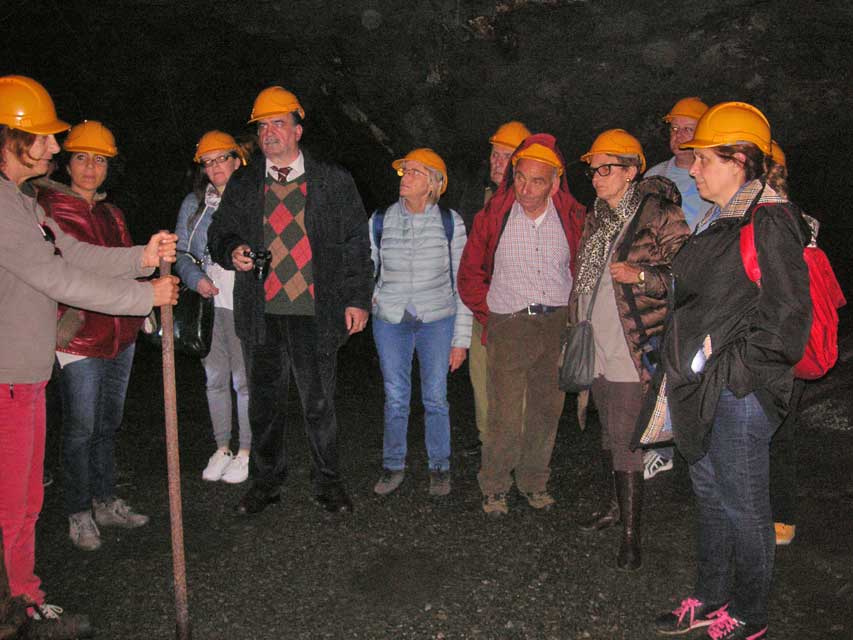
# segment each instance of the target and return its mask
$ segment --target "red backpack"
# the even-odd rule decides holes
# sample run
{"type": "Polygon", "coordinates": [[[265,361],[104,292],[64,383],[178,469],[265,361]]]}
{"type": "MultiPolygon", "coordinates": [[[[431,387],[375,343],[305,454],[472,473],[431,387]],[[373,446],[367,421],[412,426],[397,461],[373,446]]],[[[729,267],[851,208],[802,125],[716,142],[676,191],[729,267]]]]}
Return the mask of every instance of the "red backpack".
{"type": "MultiPolygon", "coordinates": [[[[803,257],[808,269],[813,315],[809,338],[802,359],[794,366],[794,373],[797,378],[811,380],[819,378],[826,374],[835,364],[838,356],[837,338],[839,321],[837,309],[845,305],[846,300],[825,253],[816,246],[808,246],[804,249],[803,257]]],[[[760,287],[761,272],[757,260],[757,254],[754,239],[753,221],[740,228],[740,250],[745,271],[750,280],[760,287]]]]}

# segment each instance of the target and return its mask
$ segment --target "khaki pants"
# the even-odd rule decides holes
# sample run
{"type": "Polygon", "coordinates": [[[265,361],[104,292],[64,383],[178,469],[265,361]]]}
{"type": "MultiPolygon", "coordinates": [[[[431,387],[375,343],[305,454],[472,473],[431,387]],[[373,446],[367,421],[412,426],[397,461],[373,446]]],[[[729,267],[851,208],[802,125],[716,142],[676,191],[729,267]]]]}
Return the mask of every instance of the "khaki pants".
{"type": "Polygon", "coordinates": [[[483,495],[507,492],[511,488],[513,470],[518,489],[525,493],[545,491],[550,474],[550,461],[559,420],[562,413],[565,395],[557,386],[560,336],[566,322],[566,308],[553,313],[533,316],[519,315],[490,314],[488,323],[489,333],[487,348],[488,360],[488,387],[489,415],[488,429],[483,443],[482,464],[478,479],[483,495]]]}
{"type": "Polygon", "coordinates": [[[488,402],[487,379],[487,351],[486,346],[482,344],[483,325],[474,319],[472,329],[472,336],[468,356],[469,375],[473,391],[475,407],[475,416],[480,442],[484,441],[488,426],[488,402]]]}

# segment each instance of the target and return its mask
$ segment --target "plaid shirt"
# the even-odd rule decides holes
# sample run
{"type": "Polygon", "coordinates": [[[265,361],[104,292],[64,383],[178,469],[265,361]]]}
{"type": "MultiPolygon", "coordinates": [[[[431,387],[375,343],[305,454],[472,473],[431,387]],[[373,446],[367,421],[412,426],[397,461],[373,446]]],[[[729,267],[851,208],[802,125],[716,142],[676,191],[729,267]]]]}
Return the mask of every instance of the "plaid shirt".
{"type": "Polygon", "coordinates": [[[570,252],[565,232],[552,200],[549,200],[545,213],[535,221],[528,218],[518,202],[514,202],[495,254],[494,272],[487,296],[487,303],[491,311],[506,314],[516,312],[532,304],[542,304],[550,306],[566,306],[571,291],[570,252]]]}

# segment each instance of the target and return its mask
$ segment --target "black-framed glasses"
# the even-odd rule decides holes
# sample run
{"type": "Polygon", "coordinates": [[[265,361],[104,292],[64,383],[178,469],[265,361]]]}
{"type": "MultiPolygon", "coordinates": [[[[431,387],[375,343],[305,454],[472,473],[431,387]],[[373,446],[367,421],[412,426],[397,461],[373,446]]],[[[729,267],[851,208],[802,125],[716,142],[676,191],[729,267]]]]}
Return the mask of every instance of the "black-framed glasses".
{"type": "Polygon", "coordinates": [[[223,154],[207,160],[201,160],[200,164],[205,168],[209,168],[227,161],[238,157],[236,153],[232,151],[226,154],[223,154]]]}
{"type": "Polygon", "coordinates": [[[612,171],[612,167],[626,167],[630,165],[615,163],[610,163],[604,164],[595,167],[590,166],[585,169],[585,173],[590,180],[597,174],[602,177],[606,177],[610,175],[612,171]]]}

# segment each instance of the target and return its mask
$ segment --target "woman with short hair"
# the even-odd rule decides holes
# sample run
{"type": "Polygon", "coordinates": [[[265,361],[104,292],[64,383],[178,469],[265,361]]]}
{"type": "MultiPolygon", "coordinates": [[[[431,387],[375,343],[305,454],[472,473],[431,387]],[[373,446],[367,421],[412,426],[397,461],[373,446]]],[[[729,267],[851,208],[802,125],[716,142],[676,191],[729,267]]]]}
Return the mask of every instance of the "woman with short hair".
{"type": "Polygon", "coordinates": [[[447,398],[447,374],[458,369],[465,360],[471,337],[472,314],[459,298],[455,278],[466,240],[465,225],[457,212],[437,205],[447,186],[447,168],[441,157],[430,149],[420,148],[393,162],[392,166],[400,176],[399,201],[375,213],[370,218],[371,253],[377,277],[372,306],[373,332],[383,376],[385,396],[383,452],[383,473],[373,489],[378,495],[389,495],[401,485],[405,474],[413,355],[417,351],[425,415],[425,434],[430,480],[429,494],[441,496],[450,493],[450,422],[447,398]]]}

